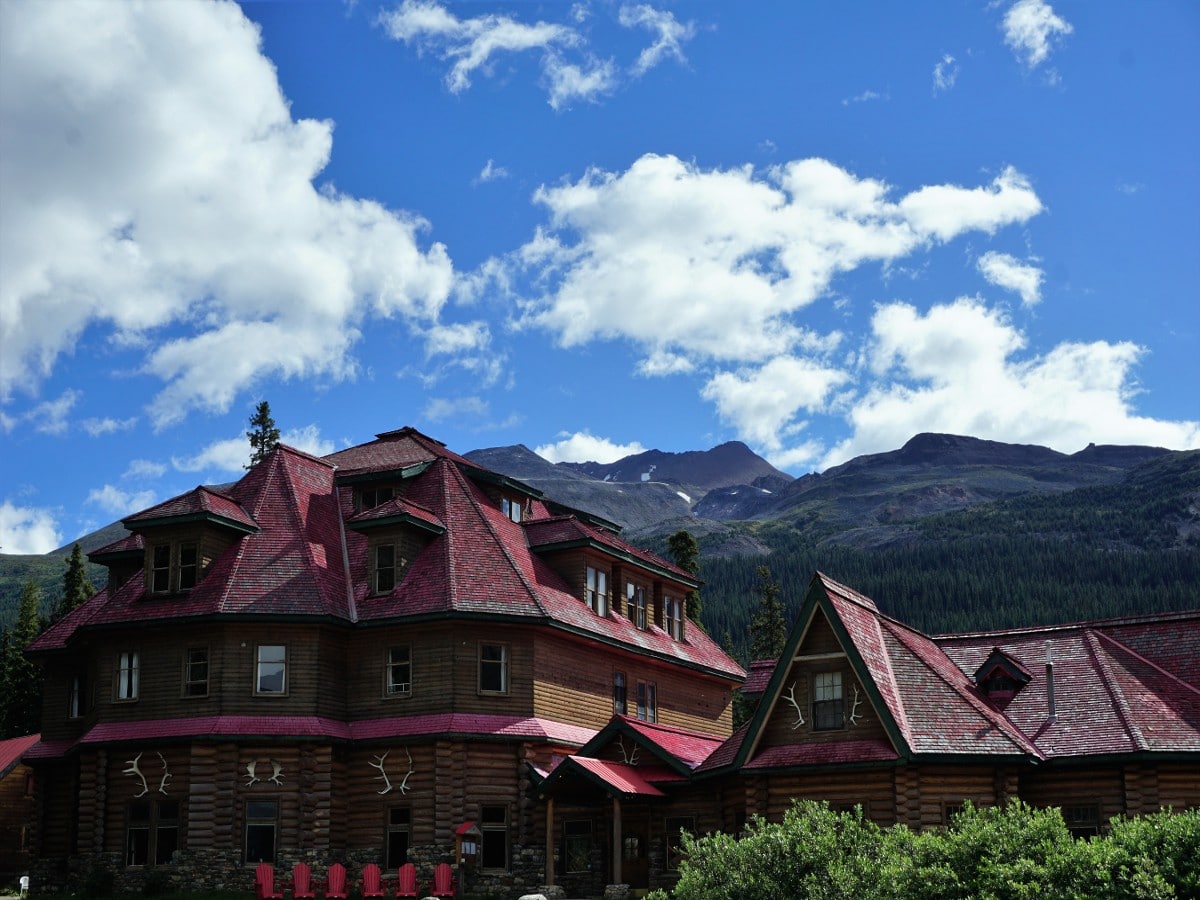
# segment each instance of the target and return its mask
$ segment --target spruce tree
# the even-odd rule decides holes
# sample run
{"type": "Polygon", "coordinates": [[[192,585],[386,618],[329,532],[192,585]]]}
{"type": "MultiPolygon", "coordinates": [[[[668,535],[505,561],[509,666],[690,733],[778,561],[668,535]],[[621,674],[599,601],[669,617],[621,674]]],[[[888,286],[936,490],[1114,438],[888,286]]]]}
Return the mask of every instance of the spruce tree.
{"type": "Polygon", "coordinates": [[[246,432],[252,450],[250,461],[245,469],[250,469],[266,458],[279,442],[280,433],[272,417],[268,401],[261,401],[257,406],[254,414],[250,419],[251,430],[246,432]]]}
{"type": "MultiPolygon", "coordinates": [[[[670,536],[668,540],[668,551],[676,565],[695,576],[699,574],[699,546],[692,534],[686,529],[681,529],[670,536]]],[[[686,614],[689,620],[704,629],[701,619],[701,603],[699,591],[695,590],[686,594],[686,614]]]]}
{"type": "Polygon", "coordinates": [[[787,636],[787,631],[781,595],[781,586],[773,578],[769,567],[762,565],[757,568],[758,584],[755,591],[759,598],[759,602],[750,624],[751,648],[751,659],[777,659],[782,652],[787,636]]]}
{"type": "Polygon", "coordinates": [[[87,601],[96,590],[88,578],[85,570],[82,551],[79,543],[75,542],[64,575],[64,588],[62,597],[53,615],[55,621],[59,620],[87,601]]]}
{"type": "Polygon", "coordinates": [[[24,650],[41,632],[43,624],[40,608],[42,591],[32,579],[26,583],[21,599],[16,622],[7,634],[7,644],[4,648],[2,695],[0,699],[3,731],[0,737],[7,738],[35,733],[40,729],[42,678],[41,670],[24,656],[24,650]]]}

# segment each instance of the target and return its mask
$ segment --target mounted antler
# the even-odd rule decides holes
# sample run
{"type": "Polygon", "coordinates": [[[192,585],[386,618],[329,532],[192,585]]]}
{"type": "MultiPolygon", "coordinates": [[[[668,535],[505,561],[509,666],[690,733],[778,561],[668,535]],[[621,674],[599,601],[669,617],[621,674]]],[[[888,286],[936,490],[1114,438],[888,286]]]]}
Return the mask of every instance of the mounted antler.
{"type": "Polygon", "coordinates": [[[164,795],[167,795],[166,787],[168,782],[172,777],[169,771],[165,758],[161,752],[156,753],[159,757],[163,767],[163,773],[158,790],[164,795]]]}
{"type": "Polygon", "coordinates": [[[407,793],[410,789],[407,785],[407,780],[415,771],[411,754],[406,746],[405,750],[409,765],[408,770],[405,775],[399,786],[399,788],[403,794],[407,793]]]}
{"type": "Polygon", "coordinates": [[[282,762],[273,759],[269,761],[273,770],[272,774],[267,780],[278,785],[282,785],[283,778],[281,774],[282,770],[282,762]]]}
{"type": "Polygon", "coordinates": [[[857,719],[861,718],[862,714],[857,711],[862,702],[856,684],[853,689],[854,691],[854,698],[851,710],[847,718],[851,726],[857,726],[857,719]]]}
{"type": "Polygon", "coordinates": [[[627,751],[623,743],[623,737],[618,737],[618,746],[622,755],[624,763],[635,767],[638,763],[638,754],[641,748],[636,745],[632,748],[632,752],[627,751]]]}
{"type": "Polygon", "coordinates": [[[248,780],[246,786],[248,787],[262,780],[256,776],[256,760],[253,760],[245,765],[248,780]]]}
{"type": "Polygon", "coordinates": [[[139,763],[142,753],[139,752],[134,758],[124,761],[129,768],[123,769],[123,774],[133,776],[140,779],[142,784],[142,791],[134,796],[139,797],[143,796],[149,792],[149,788],[145,777],[139,767],[139,763]]]}
{"type": "Polygon", "coordinates": [[[795,709],[797,714],[797,721],[792,725],[793,731],[802,725],[806,724],[801,707],[795,698],[794,691],[795,693],[796,682],[793,682],[789,689],[788,693],[784,696],[792,705],[795,709]]]}
{"type": "Polygon", "coordinates": [[[391,791],[393,787],[384,768],[384,764],[389,751],[380,755],[376,756],[376,762],[367,762],[372,767],[376,768],[381,772],[380,776],[375,776],[375,780],[383,780],[385,787],[376,793],[382,795],[391,791]]]}

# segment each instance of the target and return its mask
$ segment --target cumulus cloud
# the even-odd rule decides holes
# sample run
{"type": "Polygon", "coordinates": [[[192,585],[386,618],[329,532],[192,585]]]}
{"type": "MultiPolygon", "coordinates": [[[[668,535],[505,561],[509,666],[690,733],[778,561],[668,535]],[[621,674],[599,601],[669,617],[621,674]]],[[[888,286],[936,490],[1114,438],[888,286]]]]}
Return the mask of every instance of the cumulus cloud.
{"type": "Polygon", "coordinates": [[[319,426],[311,424],[300,428],[293,428],[282,432],[280,442],[286,445],[318,457],[329,455],[336,449],[333,442],[321,436],[319,426]]]}
{"type": "Polygon", "coordinates": [[[123,479],[132,479],[141,480],[161,478],[167,472],[167,467],[162,463],[141,459],[133,459],[122,476],[123,479]]]}
{"type": "Polygon", "coordinates": [[[978,269],[989,283],[1018,293],[1026,306],[1036,305],[1041,299],[1041,290],[1044,274],[1040,268],[1022,263],[1008,254],[991,251],[982,255],[978,261],[978,269]]]}
{"type": "Polygon", "coordinates": [[[6,499],[0,503],[0,552],[16,555],[41,555],[62,546],[63,538],[57,527],[53,514],[49,510],[30,507],[18,506],[6,499]]]}
{"type": "MultiPolygon", "coordinates": [[[[171,462],[175,470],[185,472],[243,473],[250,458],[251,451],[247,436],[243,433],[236,437],[214,441],[190,457],[172,457],[171,462]]],[[[334,443],[320,436],[319,426],[309,424],[301,428],[294,428],[281,432],[280,443],[316,456],[328,455],[336,449],[334,443]]]]}
{"type": "Polygon", "coordinates": [[[533,450],[536,454],[553,463],[562,462],[586,462],[611,463],[628,456],[645,452],[645,448],[637,441],[627,444],[620,444],[603,437],[596,436],[586,431],[571,433],[561,433],[559,441],[538,446],[533,450]]]}
{"type": "Polygon", "coordinates": [[[633,75],[641,76],[667,58],[673,58],[680,63],[687,63],[683,50],[683,44],[695,37],[696,27],[693,22],[681,23],[670,12],[642,4],[622,6],[619,12],[619,23],[626,28],[641,27],[650,30],[655,36],[654,42],[642,51],[632,67],[633,75]]]}
{"type": "Polygon", "coordinates": [[[494,181],[509,178],[509,173],[505,167],[496,165],[493,160],[489,158],[480,173],[475,180],[476,184],[488,183],[494,181]]]}
{"type": "Polygon", "coordinates": [[[155,492],[151,490],[127,491],[106,483],[103,487],[90,491],[86,499],[87,503],[98,507],[107,514],[117,517],[125,517],[154,505],[157,499],[155,492]]]}
{"type": "Polygon", "coordinates": [[[364,318],[398,316],[427,325],[435,322],[453,284],[453,268],[443,246],[420,247],[423,220],[313,185],[330,157],[332,122],[293,119],[271,63],[261,52],[260,34],[235,4],[184,2],[141,5],[61,2],[0,4],[0,179],[0,254],[7,262],[0,283],[0,400],[19,390],[33,390],[85,331],[126,350],[146,347],[142,370],[164,382],[148,411],[157,427],[179,421],[195,410],[224,411],[247,384],[265,377],[351,377],[357,366],[351,354],[364,318]]]}
{"type": "Polygon", "coordinates": [[[954,57],[946,53],[941,60],[936,64],[933,73],[933,88],[935,94],[947,91],[954,87],[961,67],[956,62],[954,57]]]}
{"type": "Polygon", "coordinates": [[[867,90],[853,97],[845,98],[841,101],[843,106],[848,106],[852,103],[862,103],[874,101],[885,101],[890,100],[890,95],[872,90],[867,90]]]}
{"type": "Polygon", "coordinates": [[[111,417],[90,417],[82,420],[80,424],[84,431],[91,436],[96,437],[128,430],[134,427],[137,422],[137,416],[121,419],[115,419],[111,417]]]}
{"type": "Polygon", "coordinates": [[[29,420],[33,422],[36,430],[41,433],[53,435],[64,435],[70,430],[70,421],[69,416],[83,393],[77,390],[66,390],[57,399],[39,404],[28,414],[29,420]]]}
{"type": "Polygon", "coordinates": [[[758,363],[786,354],[807,338],[793,315],[829,291],[834,277],[868,263],[889,264],[923,248],[972,230],[988,233],[1038,214],[1043,206],[1025,177],[1011,167],[981,187],[927,186],[893,200],[888,185],[856,176],[822,159],[797,160],[757,174],[750,166],[710,171],[671,156],[645,155],[624,172],[589,171],[578,182],[539,188],[534,197],[549,212],[549,223],[508,260],[548,289],[524,303],[520,324],[550,330],[566,348],[597,339],[626,338],[643,347],[645,374],[678,371],[702,361],[758,363]]]}
{"type": "Polygon", "coordinates": [[[432,422],[440,422],[461,417],[466,417],[474,419],[481,419],[489,415],[489,407],[486,401],[477,396],[454,398],[432,398],[427,402],[423,412],[423,417],[432,422]]]}
{"type": "Polygon", "coordinates": [[[1034,69],[1047,60],[1054,42],[1064,36],[1072,33],[1073,27],[1053,11],[1052,7],[1043,0],[1018,0],[1005,14],[1002,25],[1006,43],[1029,69],[1034,69]]]}
{"type": "Polygon", "coordinates": [[[1131,342],[1061,343],[1043,354],[1022,356],[1027,338],[1000,313],[973,299],[966,298],[935,306],[924,314],[904,302],[880,305],[873,318],[869,386],[856,397],[845,416],[854,433],[829,451],[821,462],[822,469],[861,454],[894,449],[918,431],[947,432],[1009,442],[1034,443],[1069,452],[1084,448],[1089,442],[1149,444],[1181,448],[1200,446],[1200,422],[1169,422],[1134,415],[1132,408],[1134,367],[1144,350],[1131,342]]]}

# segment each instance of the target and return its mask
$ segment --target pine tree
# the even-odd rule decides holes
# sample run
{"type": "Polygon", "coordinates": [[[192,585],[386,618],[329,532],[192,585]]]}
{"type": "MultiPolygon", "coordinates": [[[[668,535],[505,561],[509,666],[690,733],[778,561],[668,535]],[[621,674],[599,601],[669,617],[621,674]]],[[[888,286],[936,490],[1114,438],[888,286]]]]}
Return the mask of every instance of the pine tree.
{"type": "Polygon", "coordinates": [[[759,598],[758,605],[750,623],[751,649],[751,659],[776,659],[782,653],[787,635],[786,625],[779,583],[773,579],[770,569],[766,565],[757,567],[758,584],[755,591],[759,598]]]}
{"type": "Polygon", "coordinates": [[[246,468],[250,469],[265,459],[279,442],[280,432],[272,418],[268,401],[262,401],[257,405],[255,413],[250,419],[251,430],[246,432],[252,451],[250,461],[246,468]]]}
{"type": "MultiPolygon", "coordinates": [[[[681,529],[670,536],[668,540],[668,551],[676,565],[693,575],[698,575],[700,551],[697,541],[687,529],[681,529]]],[[[701,620],[701,601],[699,591],[695,590],[686,594],[686,614],[689,620],[704,630],[701,620]]]]}
{"type": "Polygon", "coordinates": [[[7,644],[4,648],[2,694],[0,705],[3,716],[1,737],[6,738],[36,733],[40,728],[41,710],[42,676],[40,668],[25,657],[24,650],[39,634],[43,625],[41,613],[41,590],[32,578],[24,588],[16,621],[7,635],[7,644]]]}
{"type": "Polygon", "coordinates": [[[84,565],[81,547],[77,541],[73,547],[64,575],[64,588],[62,597],[53,615],[55,621],[59,620],[87,601],[96,590],[88,578],[84,565]]]}

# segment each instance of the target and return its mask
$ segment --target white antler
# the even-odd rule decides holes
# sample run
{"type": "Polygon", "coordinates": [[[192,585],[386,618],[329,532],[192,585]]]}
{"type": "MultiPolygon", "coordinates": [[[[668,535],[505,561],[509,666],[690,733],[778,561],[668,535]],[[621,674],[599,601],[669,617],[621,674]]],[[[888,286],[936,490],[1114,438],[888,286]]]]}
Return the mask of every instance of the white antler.
{"type": "Polygon", "coordinates": [[[797,721],[792,725],[793,731],[802,725],[806,724],[801,707],[795,698],[795,692],[796,682],[793,682],[788,692],[785,697],[792,705],[795,709],[797,714],[797,721]]]}
{"type": "Polygon", "coordinates": [[[245,765],[248,779],[247,786],[248,787],[262,780],[256,776],[256,761],[253,760],[245,765]]]}
{"type": "Polygon", "coordinates": [[[139,763],[142,753],[138,753],[134,758],[124,761],[128,767],[123,770],[123,774],[130,775],[139,778],[142,784],[142,791],[134,796],[139,797],[143,796],[149,792],[149,788],[145,777],[139,767],[139,763]]]}
{"type": "Polygon", "coordinates": [[[406,746],[405,750],[409,765],[408,770],[405,775],[399,786],[399,788],[403,794],[407,793],[410,789],[407,785],[408,778],[415,772],[415,769],[411,755],[406,746]]]}
{"type": "Polygon", "coordinates": [[[383,780],[385,787],[376,793],[382,795],[391,791],[393,787],[383,766],[389,751],[376,756],[376,762],[367,762],[370,766],[378,769],[382,773],[374,778],[377,780],[383,780]]]}
{"type": "Polygon", "coordinates": [[[851,711],[848,716],[849,723],[853,726],[857,726],[857,719],[861,718],[862,714],[857,711],[862,702],[856,684],[853,689],[854,693],[854,698],[851,711]]]}
{"type": "Polygon", "coordinates": [[[282,785],[283,779],[281,774],[282,770],[282,762],[273,759],[269,761],[273,770],[272,774],[267,780],[278,785],[282,785]]]}
{"type": "Polygon", "coordinates": [[[156,753],[159,757],[163,767],[163,775],[162,775],[158,791],[166,796],[167,793],[166,787],[168,782],[172,777],[169,771],[165,758],[161,752],[156,753]]]}
{"type": "Polygon", "coordinates": [[[637,745],[633,745],[632,752],[627,751],[623,743],[623,737],[619,736],[619,748],[623,758],[624,763],[635,767],[638,763],[638,756],[640,749],[637,745]]]}

